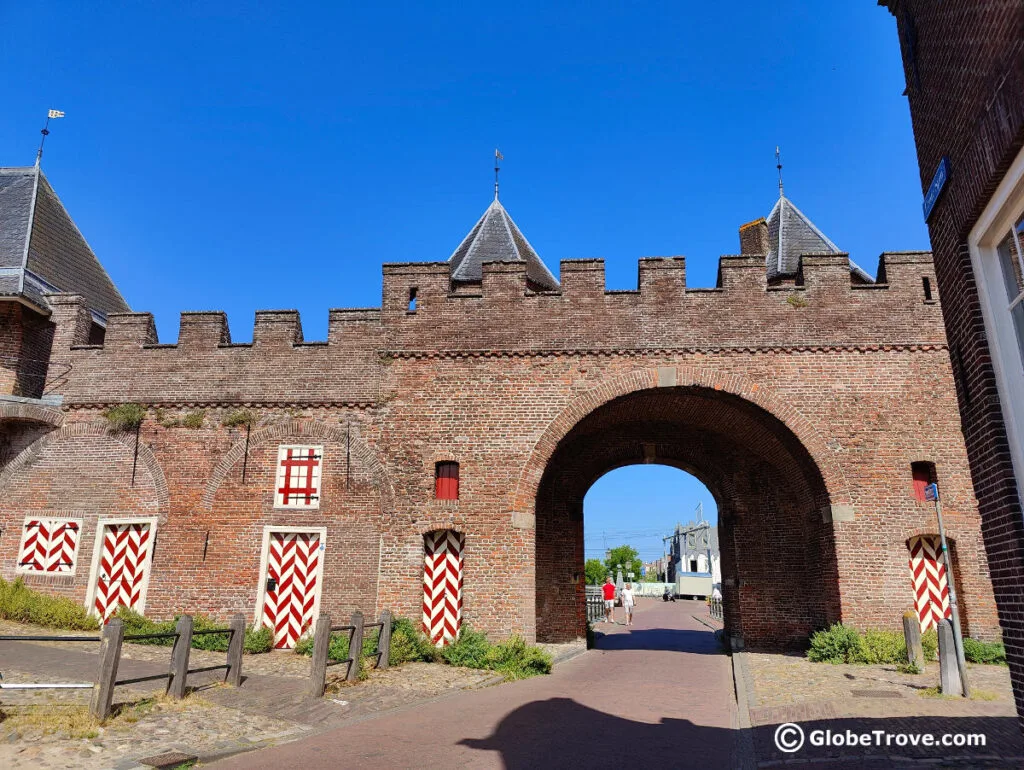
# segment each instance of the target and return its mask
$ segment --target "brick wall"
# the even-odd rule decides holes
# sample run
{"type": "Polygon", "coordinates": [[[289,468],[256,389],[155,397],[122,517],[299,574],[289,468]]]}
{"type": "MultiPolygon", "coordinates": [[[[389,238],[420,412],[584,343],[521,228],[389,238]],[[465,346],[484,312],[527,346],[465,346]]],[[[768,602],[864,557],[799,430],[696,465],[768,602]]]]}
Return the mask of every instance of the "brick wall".
{"type": "Polygon", "coordinates": [[[923,191],[927,188],[942,156],[949,156],[951,171],[947,187],[934,208],[929,225],[955,377],[974,490],[980,506],[984,538],[1019,711],[1024,716],[1024,529],[973,271],[966,239],[1024,140],[1024,6],[1014,1],[937,3],[920,0],[890,0],[885,3],[896,18],[905,69],[923,191]]]}
{"type": "Polygon", "coordinates": [[[42,395],[46,376],[53,330],[53,326],[45,317],[16,302],[0,302],[0,328],[3,332],[0,336],[0,394],[37,398],[42,395]]]}
{"type": "MultiPolygon", "coordinates": [[[[64,396],[65,424],[32,446],[0,474],[0,551],[3,575],[12,576],[21,520],[27,512],[78,511],[87,519],[81,545],[90,554],[100,513],[157,511],[161,521],[146,612],[164,616],[187,608],[221,616],[240,610],[255,616],[262,528],[283,525],[327,527],[323,608],[339,614],[388,608],[416,618],[422,610],[423,533],[448,528],[465,533],[464,618],[492,634],[557,639],[582,633],[582,498],[590,484],[608,469],[654,456],[700,475],[720,500],[728,627],[752,644],[791,645],[815,627],[839,617],[861,626],[896,627],[913,600],[905,540],[917,532],[934,532],[933,511],[912,500],[910,462],[929,459],[938,468],[961,561],[967,632],[987,639],[998,634],[938,303],[924,298],[921,277],[935,277],[928,253],[884,254],[885,285],[852,287],[846,256],[806,257],[803,286],[765,287],[763,255],[722,258],[720,288],[686,290],[684,259],[642,259],[636,292],[605,292],[600,260],[562,262],[562,293],[530,293],[519,264],[488,264],[476,293],[447,293],[447,265],[386,265],[382,309],[333,312],[326,343],[304,343],[294,312],[259,313],[253,345],[231,345],[223,313],[184,314],[178,344],[160,345],[148,314],[111,315],[103,345],[88,345],[89,322],[80,298],[52,296],[55,324],[50,388],[64,396]],[[323,506],[316,513],[274,510],[272,477],[278,444],[311,442],[325,446],[323,506]],[[130,485],[135,436],[109,433],[100,409],[130,400],[146,404],[135,487],[130,485]],[[433,500],[434,463],[453,460],[460,464],[460,500],[433,500]],[[244,404],[257,415],[251,433],[222,425],[225,414],[244,404]],[[203,427],[189,429],[174,422],[202,408],[203,427]],[[417,287],[417,312],[407,312],[410,287],[417,287]]],[[[86,570],[55,589],[84,600],[90,578],[86,570]]]]}

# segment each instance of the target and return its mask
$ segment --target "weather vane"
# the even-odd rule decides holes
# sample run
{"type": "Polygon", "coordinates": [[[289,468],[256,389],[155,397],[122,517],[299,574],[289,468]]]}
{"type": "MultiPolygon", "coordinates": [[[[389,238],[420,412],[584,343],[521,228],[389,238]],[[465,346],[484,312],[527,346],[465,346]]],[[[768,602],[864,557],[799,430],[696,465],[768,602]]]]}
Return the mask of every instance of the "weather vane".
{"type": "Polygon", "coordinates": [[[496,147],[495,152],[495,165],[494,169],[495,173],[495,179],[494,190],[495,200],[497,200],[499,196],[499,181],[498,177],[500,169],[499,162],[504,159],[500,151],[496,147]]]}
{"type": "Polygon", "coordinates": [[[775,156],[777,163],[777,167],[779,178],[779,189],[780,197],[784,196],[783,195],[783,189],[782,166],[780,156],[780,147],[776,145],[775,156]]]}
{"type": "Polygon", "coordinates": [[[48,125],[51,119],[63,118],[66,114],[62,111],[53,109],[50,109],[44,126],[41,130],[42,137],[37,154],[35,165],[38,167],[41,162],[45,140],[49,134],[48,125]]]}

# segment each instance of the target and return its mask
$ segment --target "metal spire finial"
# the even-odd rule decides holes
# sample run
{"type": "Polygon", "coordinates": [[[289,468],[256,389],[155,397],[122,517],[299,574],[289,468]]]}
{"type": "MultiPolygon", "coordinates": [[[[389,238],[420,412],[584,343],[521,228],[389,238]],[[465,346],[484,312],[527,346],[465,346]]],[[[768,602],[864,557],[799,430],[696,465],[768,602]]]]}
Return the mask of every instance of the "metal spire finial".
{"type": "Polygon", "coordinates": [[[43,129],[41,129],[42,138],[40,144],[37,154],[35,165],[37,168],[40,166],[45,140],[49,133],[48,126],[50,119],[63,118],[66,114],[62,111],[50,109],[43,129]]]}
{"type": "Polygon", "coordinates": [[[783,197],[783,189],[782,166],[780,156],[780,149],[778,145],[776,148],[775,155],[777,163],[777,167],[779,178],[779,184],[778,182],[780,198],[783,197]]]}
{"type": "Polygon", "coordinates": [[[494,168],[495,174],[494,195],[496,201],[499,197],[499,173],[500,169],[499,162],[505,158],[496,147],[495,152],[495,166],[494,168]]]}

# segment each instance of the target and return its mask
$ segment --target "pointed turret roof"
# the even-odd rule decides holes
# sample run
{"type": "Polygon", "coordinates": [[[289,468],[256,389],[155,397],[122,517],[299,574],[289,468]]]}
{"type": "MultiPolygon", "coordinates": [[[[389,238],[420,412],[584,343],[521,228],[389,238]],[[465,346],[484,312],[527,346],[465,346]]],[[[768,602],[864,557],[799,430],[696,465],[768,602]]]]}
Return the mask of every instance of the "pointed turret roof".
{"type": "Polygon", "coordinates": [[[559,283],[548,269],[496,197],[449,259],[452,282],[478,282],[482,280],[482,263],[491,261],[525,262],[528,280],[541,289],[558,290],[559,283]]]}
{"type": "MultiPolygon", "coordinates": [[[[769,234],[769,251],[766,261],[768,279],[796,275],[800,267],[800,257],[805,254],[839,254],[841,250],[797,207],[785,195],[781,195],[767,218],[769,234]]],[[[872,278],[851,260],[850,265],[851,271],[862,281],[873,282],[872,278]]]]}
{"type": "Polygon", "coordinates": [[[15,297],[48,312],[49,307],[44,295],[53,292],[74,292],[82,295],[91,311],[102,321],[110,313],[128,311],[129,307],[74,223],[39,166],[0,168],[0,297],[15,297]]]}

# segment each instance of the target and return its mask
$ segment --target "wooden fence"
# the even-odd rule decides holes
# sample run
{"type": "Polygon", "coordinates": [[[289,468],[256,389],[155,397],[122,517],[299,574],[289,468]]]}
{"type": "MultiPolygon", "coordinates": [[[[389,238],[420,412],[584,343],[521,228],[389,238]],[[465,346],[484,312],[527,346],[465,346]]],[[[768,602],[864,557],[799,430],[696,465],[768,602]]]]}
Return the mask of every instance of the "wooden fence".
{"type": "Polygon", "coordinates": [[[388,665],[392,626],[392,618],[390,610],[384,610],[379,622],[365,624],[362,612],[356,611],[352,617],[351,624],[332,626],[330,614],[322,612],[315,625],[313,655],[311,663],[310,694],[315,697],[322,697],[326,687],[326,670],[329,666],[347,664],[348,668],[346,676],[348,681],[357,681],[359,672],[359,660],[362,656],[363,639],[366,629],[378,627],[379,631],[376,651],[367,656],[375,658],[376,669],[386,669],[388,665]],[[349,656],[344,660],[329,660],[329,654],[331,634],[340,632],[349,632],[349,656]]]}
{"type": "Polygon", "coordinates": [[[179,619],[174,632],[125,635],[123,621],[115,617],[104,626],[100,637],[58,636],[1,636],[0,641],[100,642],[98,677],[94,683],[41,683],[0,685],[6,689],[93,689],[89,712],[96,718],[102,721],[110,717],[115,687],[167,678],[166,694],[177,700],[185,696],[187,675],[225,668],[225,681],[234,686],[241,685],[241,672],[246,624],[244,614],[236,614],[227,628],[194,630],[192,616],[182,615],[179,619]],[[117,680],[123,642],[174,638],[168,672],[140,677],[117,680]],[[226,664],[189,669],[192,636],[215,634],[229,635],[226,664]]]}

